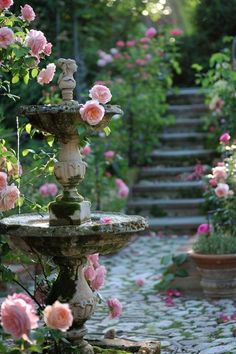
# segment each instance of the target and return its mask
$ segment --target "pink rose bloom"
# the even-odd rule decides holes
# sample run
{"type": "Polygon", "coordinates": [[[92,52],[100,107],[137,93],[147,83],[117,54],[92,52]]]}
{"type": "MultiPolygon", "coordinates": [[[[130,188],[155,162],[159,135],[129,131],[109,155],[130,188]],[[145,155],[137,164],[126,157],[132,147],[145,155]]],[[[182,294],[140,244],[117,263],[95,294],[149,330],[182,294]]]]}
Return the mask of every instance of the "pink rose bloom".
{"type": "Polygon", "coordinates": [[[149,38],[151,38],[155,37],[155,36],[157,33],[156,29],[153,27],[149,27],[151,28],[147,29],[146,33],[145,31],[145,36],[149,38]]]}
{"type": "Polygon", "coordinates": [[[10,28],[6,27],[2,27],[1,29],[0,27],[0,48],[4,48],[5,49],[11,44],[14,42],[14,34],[12,30],[10,28]]]}
{"type": "Polygon", "coordinates": [[[121,48],[124,47],[125,47],[125,42],[121,40],[120,40],[116,42],[116,46],[121,48]]]}
{"type": "Polygon", "coordinates": [[[35,30],[30,30],[30,31],[26,39],[26,44],[31,50],[32,55],[38,57],[38,56],[41,52],[42,54],[47,43],[46,37],[44,36],[43,32],[35,30]]]}
{"type": "Polygon", "coordinates": [[[86,266],[84,269],[84,275],[86,280],[90,282],[95,278],[95,271],[94,267],[90,265],[91,266],[86,266]]]}
{"type": "Polygon", "coordinates": [[[97,65],[101,67],[103,67],[107,65],[107,61],[103,59],[99,59],[97,62],[97,65]]]}
{"type": "Polygon", "coordinates": [[[172,36],[177,37],[182,35],[183,34],[183,30],[179,28],[175,28],[171,30],[170,33],[172,36]]]}
{"type": "Polygon", "coordinates": [[[120,188],[125,185],[124,181],[122,179],[118,178],[115,180],[116,187],[117,186],[119,188],[120,188]]]}
{"type": "Polygon", "coordinates": [[[13,5],[13,0],[0,0],[0,9],[3,10],[3,9],[7,9],[13,5]]]}
{"type": "Polygon", "coordinates": [[[112,159],[114,157],[115,153],[113,150],[109,150],[105,152],[104,155],[105,158],[112,159]]]}
{"type": "Polygon", "coordinates": [[[26,4],[23,6],[25,7],[21,7],[21,13],[24,20],[30,22],[34,20],[36,16],[34,11],[33,9],[30,5],[26,4]]]}
{"type": "Polygon", "coordinates": [[[227,176],[226,167],[224,166],[218,166],[212,169],[212,173],[215,179],[216,178],[217,180],[222,179],[224,180],[227,176]]]}
{"type": "Polygon", "coordinates": [[[123,56],[119,53],[115,53],[117,54],[114,54],[114,59],[121,59],[122,57],[123,56]]]}
{"type": "Polygon", "coordinates": [[[146,64],[146,60],[142,59],[136,59],[135,61],[137,65],[138,65],[142,66],[146,64]]]}
{"type": "Polygon", "coordinates": [[[216,196],[220,198],[225,197],[227,197],[229,192],[229,188],[228,184],[224,183],[219,183],[215,190],[215,192],[216,196]]]}
{"type": "Polygon", "coordinates": [[[14,339],[18,339],[22,338],[30,342],[29,337],[30,331],[38,327],[38,323],[39,319],[36,315],[31,305],[23,300],[22,298],[18,298],[12,299],[12,297],[8,297],[1,305],[1,324],[3,327],[4,331],[12,335],[14,339]]]}
{"type": "Polygon", "coordinates": [[[57,66],[53,63],[47,65],[46,69],[42,69],[38,75],[37,78],[37,82],[41,85],[47,84],[51,82],[52,81],[55,74],[56,67],[57,66]]]}
{"type": "Polygon", "coordinates": [[[118,196],[121,198],[125,198],[127,197],[129,193],[129,189],[127,185],[124,184],[118,191],[118,196]]]}
{"type": "Polygon", "coordinates": [[[11,209],[15,207],[15,204],[20,195],[20,193],[17,187],[13,184],[9,186],[8,186],[0,192],[0,210],[2,211],[6,211],[11,209]]]}
{"type": "Polygon", "coordinates": [[[139,278],[136,280],[136,284],[141,287],[144,286],[145,282],[146,281],[142,278],[139,278]]]}
{"type": "Polygon", "coordinates": [[[100,266],[99,261],[99,253],[97,253],[87,256],[87,258],[90,263],[95,269],[99,267],[100,266]]]}
{"type": "Polygon", "coordinates": [[[211,225],[207,224],[202,224],[198,226],[197,233],[200,234],[207,234],[211,232],[211,225]]]}
{"type": "Polygon", "coordinates": [[[101,223],[104,224],[110,224],[112,222],[112,218],[107,216],[108,217],[104,217],[100,218],[101,223]]]}
{"type": "Polygon", "coordinates": [[[225,145],[228,145],[229,142],[231,137],[228,133],[225,133],[221,135],[219,141],[225,145]]]}
{"type": "Polygon", "coordinates": [[[110,318],[113,318],[120,317],[122,313],[122,305],[120,301],[116,298],[112,298],[107,300],[107,304],[109,308],[110,314],[110,318]]]}
{"type": "Polygon", "coordinates": [[[17,299],[21,299],[25,301],[28,304],[32,306],[33,313],[34,311],[35,313],[35,305],[33,299],[27,295],[23,293],[14,293],[13,295],[9,295],[8,298],[8,299],[13,301],[17,299]]]}
{"type": "Polygon", "coordinates": [[[44,51],[43,51],[46,56],[50,56],[52,51],[52,43],[48,42],[44,48],[44,51]]]}
{"type": "Polygon", "coordinates": [[[6,188],[7,186],[7,174],[3,172],[0,172],[0,190],[2,190],[6,188]]]}
{"type": "Polygon", "coordinates": [[[93,280],[92,280],[90,285],[93,290],[98,290],[104,285],[105,281],[106,274],[107,272],[105,267],[103,266],[99,266],[95,271],[95,276],[93,280]]]}
{"type": "Polygon", "coordinates": [[[213,178],[209,180],[209,183],[212,187],[216,187],[218,183],[216,179],[214,178],[213,178]]]}
{"type": "Polygon", "coordinates": [[[46,197],[51,196],[55,196],[58,192],[58,188],[56,184],[52,183],[47,183],[43,184],[39,189],[39,193],[43,196],[46,197]]]}
{"type": "Polygon", "coordinates": [[[89,97],[93,98],[92,99],[92,100],[96,100],[100,103],[105,104],[109,102],[111,100],[112,96],[110,90],[106,86],[102,85],[94,85],[90,91],[89,92],[89,97]]]}
{"type": "Polygon", "coordinates": [[[63,332],[67,331],[72,325],[73,321],[73,318],[72,313],[69,307],[69,304],[63,304],[58,301],[56,301],[53,305],[49,306],[47,306],[43,312],[44,316],[44,320],[47,326],[50,328],[59,330],[63,332]]]}
{"type": "Polygon", "coordinates": [[[83,155],[87,155],[91,153],[91,149],[90,146],[86,145],[88,146],[86,146],[82,148],[81,147],[81,152],[83,155]]]}
{"type": "Polygon", "coordinates": [[[91,101],[87,101],[80,109],[80,112],[82,119],[91,125],[95,125],[99,124],[102,120],[105,114],[105,110],[103,106],[100,105],[98,101],[94,100],[89,100],[91,101]]]}
{"type": "Polygon", "coordinates": [[[140,42],[145,44],[150,42],[151,39],[148,37],[144,37],[140,39],[140,42]]]}
{"type": "Polygon", "coordinates": [[[128,46],[126,47],[131,47],[135,46],[136,42],[135,40],[129,40],[130,41],[127,41],[126,45],[128,46]]]}

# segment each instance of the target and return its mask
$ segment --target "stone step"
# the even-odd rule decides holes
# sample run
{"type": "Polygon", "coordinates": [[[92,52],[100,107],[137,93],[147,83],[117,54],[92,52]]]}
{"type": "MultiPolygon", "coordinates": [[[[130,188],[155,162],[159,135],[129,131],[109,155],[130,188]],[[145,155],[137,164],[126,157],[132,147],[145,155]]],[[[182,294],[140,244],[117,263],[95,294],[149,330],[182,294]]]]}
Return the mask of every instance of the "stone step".
{"type": "Polygon", "coordinates": [[[168,108],[168,113],[174,115],[175,117],[188,118],[196,118],[205,115],[208,111],[209,113],[209,109],[205,104],[199,103],[197,104],[196,104],[170,105],[168,108]]]}
{"type": "Polygon", "coordinates": [[[168,145],[170,147],[177,146],[175,147],[189,146],[189,148],[194,147],[202,148],[203,142],[203,141],[207,136],[207,134],[198,132],[172,132],[168,133],[164,133],[160,136],[160,140],[164,145],[168,145]]]}
{"type": "Polygon", "coordinates": [[[164,132],[166,133],[177,132],[197,132],[201,130],[203,125],[203,122],[201,118],[184,118],[180,117],[176,119],[175,123],[168,126],[164,128],[164,132]]]}
{"type": "MultiPolygon", "coordinates": [[[[154,178],[152,177],[159,178],[174,178],[180,175],[185,174],[189,174],[193,172],[195,167],[194,165],[192,166],[180,166],[176,167],[170,166],[157,166],[143,167],[140,172],[140,178],[154,178]]],[[[209,166],[205,165],[204,166],[205,171],[209,170],[209,166]]]]}
{"type": "Polygon", "coordinates": [[[215,151],[200,148],[196,149],[178,149],[172,150],[174,149],[163,150],[165,149],[158,150],[158,149],[153,151],[151,155],[153,162],[163,163],[163,162],[167,163],[171,165],[175,165],[178,164],[179,166],[180,161],[185,162],[190,162],[194,163],[200,160],[201,161],[206,161],[211,159],[215,151]]]}
{"type": "Polygon", "coordinates": [[[183,88],[175,92],[169,92],[167,96],[167,97],[169,104],[189,104],[204,103],[205,96],[204,93],[197,88],[193,87],[195,88],[183,88]]]}
{"type": "Polygon", "coordinates": [[[204,198],[195,198],[173,199],[148,199],[140,198],[131,200],[128,204],[128,208],[130,213],[141,215],[146,217],[149,216],[157,217],[160,216],[174,216],[197,215],[200,209],[204,203],[204,198]]]}
{"type": "Polygon", "coordinates": [[[181,232],[183,235],[183,232],[187,235],[196,233],[196,230],[199,224],[207,222],[206,221],[206,217],[204,216],[192,216],[186,217],[188,216],[184,217],[172,217],[152,218],[148,219],[150,231],[151,230],[155,231],[174,232],[181,232]]]}

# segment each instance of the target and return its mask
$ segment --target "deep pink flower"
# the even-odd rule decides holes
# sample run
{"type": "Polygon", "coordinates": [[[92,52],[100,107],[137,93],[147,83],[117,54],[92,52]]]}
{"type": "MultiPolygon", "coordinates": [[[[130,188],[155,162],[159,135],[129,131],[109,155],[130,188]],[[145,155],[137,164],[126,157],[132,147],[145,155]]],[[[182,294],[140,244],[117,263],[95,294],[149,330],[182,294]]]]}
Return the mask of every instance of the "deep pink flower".
{"type": "Polygon", "coordinates": [[[102,224],[110,224],[112,222],[112,218],[107,216],[103,217],[100,219],[100,220],[102,224]]]}
{"type": "Polygon", "coordinates": [[[214,178],[213,178],[209,180],[209,183],[212,187],[216,187],[218,183],[216,179],[214,178]]]}
{"type": "Polygon", "coordinates": [[[99,266],[95,271],[95,276],[93,280],[91,281],[90,285],[93,290],[98,290],[104,285],[105,281],[106,274],[107,272],[105,267],[103,266],[99,266]]]}
{"type": "Polygon", "coordinates": [[[118,177],[115,181],[116,186],[119,188],[120,188],[125,184],[123,180],[119,178],[118,177]]]}
{"type": "Polygon", "coordinates": [[[12,30],[10,28],[6,27],[2,27],[1,29],[0,27],[0,48],[4,48],[5,49],[11,44],[14,42],[14,34],[12,30]]]}
{"type": "Polygon", "coordinates": [[[110,318],[113,318],[120,317],[122,313],[122,305],[120,301],[116,298],[112,298],[107,300],[107,304],[109,308],[110,314],[110,318]]]}
{"type": "Polygon", "coordinates": [[[165,302],[166,306],[170,307],[174,307],[175,306],[175,302],[174,302],[173,298],[168,296],[168,297],[165,298],[165,302]]]}
{"type": "Polygon", "coordinates": [[[128,46],[126,47],[131,47],[135,46],[136,42],[135,40],[129,40],[130,41],[127,41],[126,45],[128,46]]]}
{"type": "Polygon", "coordinates": [[[121,40],[120,40],[116,42],[116,46],[121,48],[124,47],[125,47],[125,42],[121,40]]]}
{"type": "Polygon", "coordinates": [[[142,278],[138,278],[137,280],[136,278],[136,284],[141,287],[144,286],[145,282],[146,281],[142,278]]]}
{"type": "Polygon", "coordinates": [[[15,204],[20,195],[20,193],[17,187],[13,184],[9,186],[8,186],[0,192],[0,211],[6,211],[14,208],[15,206],[15,204]]]}
{"type": "Polygon", "coordinates": [[[93,98],[92,99],[92,100],[96,100],[100,103],[105,104],[109,102],[111,100],[112,96],[110,90],[105,85],[101,85],[95,84],[89,92],[89,97],[93,98]]]}
{"type": "Polygon", "coordinates": [[[35,30],[30,30],[30,31],[26,39],[26,44],[31,50],[31,54],[34,56],[38,57],[41,52],[42,54],[47,43],[47,40],[43,32],[35,30]]]}
{"type": "Polygon", "coordinates": [[[87,101],[80,109],[80,112],[82,119],[91,125],[95,125],[99,124],[102,120],[105,114],[105,110],[103,106],[100,105],[98,101],[94,100],[89,100],[91,101],[87,101]]]}
{"type": "Polygon", "coordinates": [[[39,192],[43,197],[56,196],[56,195],[58,192],[58,188],[56,184],[52,183],[45,183],[39,188],[39,192]]]}
{"type": "Polygon", "coordinates": [[[26,4],[23,6],[25,7],[21,7],[21,13],[24,20],[30,22],[34,20],[36,16],[34,11],[33,9],[30,5],[26,4]]]}
{"type": "Polygon", "coordinates": [[[229,192],[229,185],[225,183],[219,183],[215,189],[215,192],[216,196],[220,198],[224,198],[228,196],[229,192]]]}
{"type": "Polygon", "coordinates": [[[83,155],[87,155],[91,153],[91,149],[89,145],[86,146],[82,148],[81,147],[81,152],[83,155]]]}
{"type": "Polygon", "coordinates": [[[231,137],[229,134],[230,133],[225,133],[221,135],[219,141],[225,145],[228,145],[229,142],[231,137]]]}
{"type": "Polygon", "coordinates": [[[171,30],[170,33],[172,36],[177,37],[182,35],[183,34],[183,30],[179,28],[175,28],[171,30]]]}
{"type": "Polygon", "coordinates": [[[44,50],[45,51],[43,51],[46,56],[50,56],[52,51],[52,43],[49,42],[45,45],[44,50]]]}
{"type": "Polygon", "coordinates": [[[46,324],[49,328],[60,330],[64,332],[68,330],[72,325],[73,321],[73,317],[69,304],[63,304],[58,301],[57,301],[51,306],[47,306],[43,312],[44,316],[44,320],[46,324]]]}
{"type": "Polygon", "coordinates": [[[7,174],[4,172],[0,172],[0,191],[6,188],[7,186],[7,174]]]}
{"type": "Polygon", "coordinates": [[[155,36],[157,33],[156,29],[154,27],[150,27],[150,28],[146,30],[145,35],[146,37],[151,38],[155,37],[155,36]]]}
{"type": "Polygon", "coordinates": [[[129,193],[129,189],[127,185],[124,184],[121,188],[119,188],[118,192],[118,196],[121,198],[125,198],[127,197],[129,193]]]}
{"type": "Polygon", "coordinates": [[[109,150],[104,153],[104,157],[108,159],[112,159],[114,157],[115,153],[113,150],[109,150]]]}
{"type": "Polygon", "coordinates": [[[3,10],[3,9],[7,9],[13,5],[13,0],[0,0],[0,9],[3,10]]]}
{"type": "Polygon", "coordinates": [[[38,75],[37,80],[37,82],[41,85],[47,84],[51,82],[52,81],[55,74],[56,69],[56,65],[53,63],[47,65],[46,69],[42,69],[38,75]]]}
{"type": "Polygon", "coordinates": [[[212,228],[211,225],[207,224],[201,224],[198,226],[197,233],[200,234],[206,234],[210,233],[212,228]]]}

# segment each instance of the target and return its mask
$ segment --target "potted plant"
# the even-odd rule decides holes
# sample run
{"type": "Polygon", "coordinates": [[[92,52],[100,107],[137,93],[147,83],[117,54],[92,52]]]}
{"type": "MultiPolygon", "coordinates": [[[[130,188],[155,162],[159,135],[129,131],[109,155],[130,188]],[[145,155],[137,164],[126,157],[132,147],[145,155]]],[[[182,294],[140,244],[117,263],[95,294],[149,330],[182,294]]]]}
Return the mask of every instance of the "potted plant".
{"type": "Polygon", "coordinates": [[[233,298],[236,297],[236,193],[236,142],[230,144],[230,137],[228,133],[224,133],[220,138],[220,142],[222,154],[222,161],[217,163],[212,169],[211,174],[207,176],[207,183],[205,195],[209,211],[209,223],[199,225],[197,232],[199,236],[193,247],[190,255],[196,264],[201,275],[201,283],[205,295],[214,298],[229,297],[233,298]]]}

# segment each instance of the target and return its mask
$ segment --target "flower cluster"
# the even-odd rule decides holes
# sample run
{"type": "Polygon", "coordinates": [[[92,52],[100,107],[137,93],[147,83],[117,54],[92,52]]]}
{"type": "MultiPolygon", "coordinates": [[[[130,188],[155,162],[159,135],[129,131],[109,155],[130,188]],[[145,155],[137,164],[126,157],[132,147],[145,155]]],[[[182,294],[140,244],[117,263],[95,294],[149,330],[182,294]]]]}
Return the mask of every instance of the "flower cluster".
{"type": "Polygon", "coordinates": [[[99,264],[99,254],[97,253],[92,255],[88,256],[88,260],[89,264],[84,269],[84,275],[90,286],[93,291],[98,290],[104,285],[105,281],[106,274],[107,272],[105,267],[99,264]]]}
{"type": "Polygon", "coordinates": [[[43,197],[56,196],[58,192],[58,188],[56,184],[54,183],[46,183],[42,185],[41,185],[39,189],[39,192],[43,197]]]}
{"type": "Polygon", "coordinates": [[[16,202],[19,197],[20,193],[18,189],[14,184],[8,185],[7,178],[7,174],[4,172],[0,172],[0,211],[3,212],[14,208],[16,202]]]}
{"type": "Polygon", "coordinates": [[[105,109],[103,105],[107,104],[111,99],[112,97],[110,90],[104,85],[95,84],[89,92],[89,97],[92,99],[88,101],[80,108],[80,112],[82,119],[90,125],[94,126],[100,123],[102,120],[105,114],[105,109]]]}
{"type": "MultiPolygon", "coordinates": [[[[30,297],[22,293],[18,294],[14,294],[8,296],[3,302],[1,306],[1,324],[5,332],[11,334],[14,339],[19,339],[21,338],[31,343],[30,336],[30,332],[38,327],[39,318],[36,313],[36,309],[34,303],[30,297]]],[[[57,301],[51,306],[46,306],[43,312],[44,320],[45,324],[50,328],[62,331],[66,331],[72,326],[73,320],[73,316],[68,304],[63,304],[57,301]]]]}

